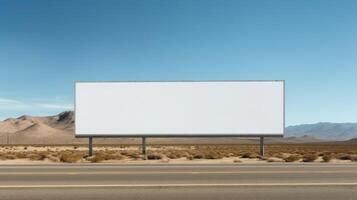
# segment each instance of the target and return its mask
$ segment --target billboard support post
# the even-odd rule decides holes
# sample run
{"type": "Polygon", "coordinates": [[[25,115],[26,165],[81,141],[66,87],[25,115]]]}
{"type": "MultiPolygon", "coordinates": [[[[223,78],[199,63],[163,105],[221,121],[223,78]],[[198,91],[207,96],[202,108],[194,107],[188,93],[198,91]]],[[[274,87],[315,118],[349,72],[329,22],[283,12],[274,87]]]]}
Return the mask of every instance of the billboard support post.
{"type": "Polygon", "coordinates": [[[93,137],[89,137],[88,153],[88,156],[92,156],[93,154],[93,137]]]}
{"type": "Polygon", "coordinates": [[[142,137],[142,143],[141,148],[143,156],[144,155],[146,155],[146,137],[142,137]]]}
{"type": "Polygon", "coordinates": [[[260,137],[260,155],[263,156],[264,156],[264,137],[260,137]]]}

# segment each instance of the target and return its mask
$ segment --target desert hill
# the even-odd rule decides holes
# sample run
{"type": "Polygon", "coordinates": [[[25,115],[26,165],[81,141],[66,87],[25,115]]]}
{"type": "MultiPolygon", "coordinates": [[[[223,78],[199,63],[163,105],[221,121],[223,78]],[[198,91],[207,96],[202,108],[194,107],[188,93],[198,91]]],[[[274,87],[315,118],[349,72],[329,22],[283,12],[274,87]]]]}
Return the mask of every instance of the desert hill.
{"type": "Polygon", "coordinates": [[[340,140],[348,140],[357,137],[357,123],[337,123],[323,122],[319,122],[321,123],[309,124],[305,124],[293,126],[288,126],[286,129],[286,136],[300,137],[306,135],[321,139],[334,141],[335,140],[339,141],[340,140]]]}
{"type": "Polygon", "coordinates": [[[43,117],[39,117],[27,116],[25,115],[18,118],[10,118],[0,122],[0,143],[2,144],[6,143],[15,144],[69,144],[67,143],[77,142],[73,135],[74,131],[74,114],[70,111],[66,111],[54,116],[43,117]]]}

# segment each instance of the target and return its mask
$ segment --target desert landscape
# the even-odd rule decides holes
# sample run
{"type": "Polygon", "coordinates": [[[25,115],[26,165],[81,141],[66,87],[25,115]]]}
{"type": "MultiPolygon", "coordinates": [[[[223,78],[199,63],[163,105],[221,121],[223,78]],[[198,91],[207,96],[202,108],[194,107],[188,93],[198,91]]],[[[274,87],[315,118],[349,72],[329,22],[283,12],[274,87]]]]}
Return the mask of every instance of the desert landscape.
{"type": "MultiPolygon", "coordinates": [[[[321,162],[344,163],[357,161],[357,139],[349,139],[341,141],[328,140],[328,138],[320,139],[307,135],[309,130],[303,126],[307,133],[297,137],[293,135],[303,134],[298,131],[296,126],[287,129],[287,136],[283,138],[266,138],[266,153],[263,157],[258,154],[259,150],[258,139],[254,138],[148,138],[148,152],[145,156],[140,153],[140,138],[94,138],[94,156],[88,157],[87,138],[74,138],[74,130],[75,116],[73,111],[66,111],[53,116],[40,117],[28,116],[23,116],[16,118],[10,118],[0,122],[0,164],[41,163],[45,164],[70,163],[243,163],[292,162],[321,162]]],[[[348,124],[349,133],[339,124],[334,126],[326,124],[330,127],[334,128],[335,132],[345,132],[344,138],[352,137],[356,131],[348,124]]],[[[322,127],[321,123],[311,127],[317,136],[320,130],[315,127],[322,127]]],[[[328,134],[331,139],[333,134],[328,134]]]]}

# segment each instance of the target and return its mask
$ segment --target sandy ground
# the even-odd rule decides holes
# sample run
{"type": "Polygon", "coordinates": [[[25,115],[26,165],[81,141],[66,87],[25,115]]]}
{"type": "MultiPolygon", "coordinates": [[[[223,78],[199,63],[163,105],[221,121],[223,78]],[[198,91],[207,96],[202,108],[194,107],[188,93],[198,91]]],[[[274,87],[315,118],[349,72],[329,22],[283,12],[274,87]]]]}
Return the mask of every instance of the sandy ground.
{"type": "MultiPolygon", "coordinates": [[[[118,160],[106,160],[99,163],[114,164],[229,164],[236,163],[237,165],[242,164],[253,164],[276,163],[286,163],[283,161],[278,159],[274,162],[269,162],[264,160],[254,159],[231,158],[215,159],[208,159],[190,160],[183,158],[178,159],[173,159],[151,160],[132,160],[128,159],[118,160]]],[[[12,165],[16,164],[33,165],[38,165],[43,164],[45,165],[52,164],[56,165],[61,164],[65,164],[67,163],[54,162],[50,160],[46,159],[42,161],[35,161],[27,159],[16,159],[12,160],[0,160],[0,165],[12,165]]],[[[356,163],[351,161],[345,160],[341,160],[333,159],[328,163],[335,163],[337,164],[342,163],[356,163]]],[[[318,159],[312,163],[322,163],[322,159],[318,159]]],[[[92,162],[80,162],[77,164],[81,164],[88,163],[92,162]]],[[[300,162],[292,162],[295,163],[302,163],[300,162]]]]}
{"type": "MultiPolygon", "coordinates": [[[[99,161],[99,163],[130,164],[161,164],[159,163],[168,164],[230,164],[234,163],[239,164],[248,164],[271,163],[284,163],[285,161],[281,158],[271,156],[263,159],[255,158],[245,158],[233,156],[216,159],[188,159],[185,157],[174,159],[170,159],[166,157],[157,160],[141,159],[136,159],[124,157],[124,158],[116,160],[105,160],[99,161]]],[[[84,155],[89,149],[85,146],[0,146],[0,154],[5,155],[17,153],[31,154],[45,152],[62,152],[66,151],[75,152],[82,152],[84,155]]],[[[11,159],[0,159],[0,165],[25,164],[64,164],[61,162],[57,162],[46,158],[42,160],[31,160],[27,158],[13,158],[11,159]]],[[[121,152],[125,151],[140,152],[139,146],[122,146],[100,146],[94,147],[94,152],[116,151],[121,152]]],[[[185,146],[151,146],[147,148],[148,152],[152,152],[170,150],[175,150],[179,151],[184,150],[194,150],[200,147],[187,145],[185,146]]],[[[349,160],[332,159],[329,163],[357,163],[349,160]]],[[[320,155],[313,163],[322,163],[324,159],[320,155]]],[[[89,160],[83,159],[76,163],[91,163],[89,160]]],[[[281,153],[286,157],[292,155],[289,153],[281,153]]],[[[302,161],[295,161],[296,164],[302,161]]]]}

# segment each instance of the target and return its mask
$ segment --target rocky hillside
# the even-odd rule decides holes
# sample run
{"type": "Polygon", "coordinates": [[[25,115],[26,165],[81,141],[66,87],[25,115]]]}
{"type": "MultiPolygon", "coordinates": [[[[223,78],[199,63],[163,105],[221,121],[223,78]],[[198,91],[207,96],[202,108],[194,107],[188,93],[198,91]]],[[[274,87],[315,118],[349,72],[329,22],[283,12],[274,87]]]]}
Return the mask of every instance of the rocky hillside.
{"type": "Polygon", "coordinates": [[[61,143],[65,144],[73,142],[75,140],[73,135],[74,131],[74,113],[70,111],[66,111],[54,116],[43,117],[39,117],[27,116],[25,115],[18,118],[10,118],[0,122],[0,143],[21,144],[32,144],[30,143],[39,144],[52,144],[61,143]]]}
{"type": "Polygon", "coordinates": [[[320,122],[322,123],[311,124],[307,124],[292,126],[287,127],[286,130],[286,136],[290,136],[299,137],[306,135],[321,139],[330,140],[346,140],[350,139],[355,138],[357,137],[357,123],[336,123],[320,122]]]}

